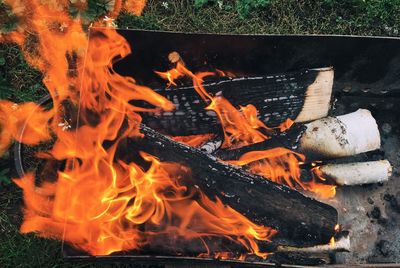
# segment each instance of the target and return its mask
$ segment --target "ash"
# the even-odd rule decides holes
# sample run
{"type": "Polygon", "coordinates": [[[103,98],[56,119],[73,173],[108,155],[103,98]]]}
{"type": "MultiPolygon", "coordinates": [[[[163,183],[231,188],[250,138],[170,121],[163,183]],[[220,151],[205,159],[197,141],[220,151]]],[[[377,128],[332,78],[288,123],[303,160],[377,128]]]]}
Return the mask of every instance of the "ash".
{"type": "Polygon", "coordinates": [[[381,150],[360,155],[355,158],[362,160],[369,160],[388,159],[393,166],[393,174],[388,182],[361,186],[338,187],[336,199],[328,202],[337,208],[339,215],[339,222],[345,230],[349,230],[351,235],[351,253],[336,253],[336,263],[354,264],[359,263],[400,263],[400,152],[400,109],[398,105],[400,98],[387,96],[367,95],[356,96],[342,93],[337,98],[336,106],[333,112],[334,116],[354,111],[360,108],[365,108],[370,110],[378,123],[382,141],[381,150]]]}

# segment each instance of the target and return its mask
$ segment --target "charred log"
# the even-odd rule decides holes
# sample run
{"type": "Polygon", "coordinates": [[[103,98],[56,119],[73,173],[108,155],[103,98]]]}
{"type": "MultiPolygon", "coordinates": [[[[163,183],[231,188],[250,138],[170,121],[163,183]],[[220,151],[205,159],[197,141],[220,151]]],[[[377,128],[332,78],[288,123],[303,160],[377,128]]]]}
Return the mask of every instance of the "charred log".
{"type": "Polygon", "coordinates": [[[265,140],[265,141],[242,147],[233,149],[221,149],[214,153],[215,156],[222,160],[238,160],[240,156],[248,152],[266,150],[281,147],[287,148],[293,150],[297,150],[299,145],[300,140],[306,128],[303,124],[295,124],[287,131],[274,136],[270,139],[265,140]]]}
{"type": "Polygon", "coordinates": [[[194,148],[173,141],[167,137],[145,126],[141,126],[144,138],[130,139],[127,145],[130,149],[145,151],[158,157],[163,161],[171,161],[180,163],[191,168],[192,178],[186,182],[190,187],[198,186],[208,197],[221,199],[223,203],[238,211],[256,223],[274,228],[280,232],[275,236],[274,243],[283,244],[297,246],[309,246],[327,243],[334,234],[334,227],[337,222],[337,211],[332,207],[305,196],[298,192],[287,187],[271,182],[260,176],[251,174],[237,167],[220,162],[214,157],[194,148]]]}
{"type": "MultiPolygon", "coordinates": [[[[330,104],[333,80],[333,68],[322,68],[320,69],[312,69],[289,73],[257,77],[223,78],[219,81],[204,84],[205,89],[213,95],[220,93],[237,108],[250,104],[254,105],[259,110],[259,118],[270,127],[276,126],[289,118],[296,122],[306,122],[327,116],[330,104]]],[[[176,107],[175,111],[152,114],[147,113],[142,115],[145,124],[159,132],[174,136],[200,134],[204,133],[217,132],[220,128],[216,114],[212,111],[205,111],[207,104],[201,99],[193,87],[183,87],[179,88],[170,88],[163,90],[158,90],[159,93],[174,103],[176,107]]]]}

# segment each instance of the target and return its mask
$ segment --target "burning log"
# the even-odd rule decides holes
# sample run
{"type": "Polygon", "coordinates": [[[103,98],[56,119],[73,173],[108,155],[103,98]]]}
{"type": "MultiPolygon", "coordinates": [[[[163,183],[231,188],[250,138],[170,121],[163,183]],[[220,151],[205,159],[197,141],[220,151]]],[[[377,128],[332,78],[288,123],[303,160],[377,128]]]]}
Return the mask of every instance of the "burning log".
{"type": "Polygon", "coordinates": [[[278,246],[275,252],[271,258],[271,262],[300,265],[310,266],[330,264],[333,263],[333,254],[337,252],[350,252],[350,239],[349,232],[344,231],[340,233],[336,241],[332,239],[329,244],[318,245],[310,247],[302,247],[282,246],[278,246]]]}
{"type": "Polygon", "coordinates": [[[354,185],[375,183],[387,181],[392,173],[392,167],[388,160],[381,160],[380,161],[358,162],[354,163],[338,164],[331,164],[320,166],[319,169],[324,177],[334,180],[337,184],[342,185],[354,185]]]}
{"type": "MultiPolygon", "coordinates": [[[[254,105],[259,111],[259,119],[269,126],[276,126],[289,118],[296,122],[307,122],[327,116],[329,110],[333,83],[333,68],[320,68],[267,76],[232,78],[224,77],[216,82],[202,84],[206,91],[213,95],[221,94],[236,108],[250,104],[254,105]]],[[[184,87],[180,88],[169,88],[157,91],[175,104],[176,108],[173,112],[162,112],[158,114],[152,114],[146,113],[142,115],[144,123],[157,131],[174,136],[200,134],[220,131],[220,126],[216,114],[212,111],[205,111],[207,104],[202,100],[193,87],[184,87]]]]}
{"type": "Polygon", "coordinates": [[[217,197],[225,204],[236,210],[258,224],[269,226],[276,229],[278,233],[274,239],[275,243],[285,244],[295,246],[308,246],[327,243],[334,234],[334,228],[337,221],[337,211],[332,207],[305,196],[300,193],[285,186],[271,182],[260,176],[248,173],[242,169],[219,161],[214,157],[199,150],[177,142],[143,125],[141,128],[144,138],[129,139],[127,146],[131,149],[145,151],[158,157],[163,161],[171,161],[180,163],[191,168],[192,178],[184,181],[191,187],[200,187],[205,194],[211,198],[217,197]]]}
{"type": "Polygon", "coordinates": [[[314,253],[321,253],[325,252],[329,253],[336,252],[349,252],[350,250],[350,237],[348,232],[345,232],[337,241],[333,240],[326,244],[313,246],[311,247],[300,247],[282,246],[278,246],[277,248],[277,252],[293,252],[314,253]]]}
{"type": "Polygon", "coordinates": [[[290,129],[283,133],[273,136],[273,138],[260,142],[238,148],[232,149],[220,149],[213,154],[221,160],[237,160],[239,157],[248,152],[266,150],[281,147],[287,148],[295,151],[298,147],[299,141],[306,128],[301,124],[294,124],[290,129]]]}
{"type": "Polygon", "coordinates": [[[364,109],[360,109],[355,112],[340,116],[334,117],[328,117],[311,122],[304,125],[293,127],[288,132],[265,141],[236,149],[226,150],[220,150],[216,155],[223,160],[235,160],[245,153],[252,151],[263,150],[279,147],[285,147],[302,153],[306,155],[308,159],[319,159],[336,158],[355,155],[361,153],[375,150],[380,148],[380,134],[375,120],[369,111],[364,109]]]}

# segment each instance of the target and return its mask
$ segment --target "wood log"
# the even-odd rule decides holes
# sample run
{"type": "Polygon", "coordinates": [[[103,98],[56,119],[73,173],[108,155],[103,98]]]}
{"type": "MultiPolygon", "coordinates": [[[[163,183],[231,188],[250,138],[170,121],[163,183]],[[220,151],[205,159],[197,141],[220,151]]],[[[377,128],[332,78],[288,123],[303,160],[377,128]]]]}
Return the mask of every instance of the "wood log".
{"type": "Polygon", "coordinates": [[[299,151],[314,159],[334,158],[350,156],[378,149],[381,144],[380,135],[377,123],[369,111],[365,109],[360,109],[352,113],[335,117],[328,117],[306,124],[306,129],[300,140],[299,151]]]}
{"type": "MultiPolygon", "coordinates": [[[[248,77],[232,78],[224,77],[215,82],[204,83],[205,89],[212,95],[220,93],[237,108],[252,103],[259,111],[259,117],[267,126],[275,127],[289,118],[297,122],[303,122],[310,121],[327,116],[329,110],[333,83],[333,68],[320,68],[318,69],[311,69],[288,73],[255,77],[248,77]]],[[[220,126],[216,114],[212,111],[206,111],[205,108],[208,104],[201,99],[193,87],[168,88],[156,91],[174,103],[176,107],[175,111],[156,114],[142,113],[143,123],[159,132],[173,136],[213,133],[220,131],[220,126]]]]}
{"type": "Polygon", "coordinates": [[[255,223],[271,227],[279,231],[273,242],[296,246],[308,246],[327,243],[334,234],[334,228],[337,223],[337,212],[333,207],[315,200],[285,186],[271,182],[260,176],[249,173],[238,167],[220,162],[214,157],[189,146],[175,142],[169,138],[143,125],[141,128],[144,138],[129,139],[125,147],[131,151],[141,150],[156,156],[162,160],[176,162],[191,168],[192,178],[185,181],[192,187],[198,186],[211,199],[218,197],[221,201],[244,215],[255,223]]]}
{"type": "Polygon", "coordinates": [[[215,152],[215,156],[222,160],[237,160],[244,154],[248,152],[255,151],[259,151],[271,149],[279,147],[287,148],[295,151],[298,150],[300,139],[306,129],[306,127],[302,124],[294,124],[290,129],[283,133],[276,135],[269,139],[265,140],[265,141],[234,149],[221,149],[215,152]]]}
{"type": "Polygon", "coordinates": [[[288,132],[265,141],[236,149],[226,150],[221,150],[217,152],[217,157],[223,160],[236,160],[245,153],[252,151],[265,150],[279,147],[283,147],[305,154],[308,160],[318,160],[345,157],[375,150],[380,148],[380,135],[378,127],[375,120],[369,111],[364,109],[360,109],[355,112],[340,116],[322,118],[306,124],[298,126],[293,126],[288,132]]]}
{"type": "Polygon", "coordinates": [[[347,232],[346,230],[345,234],[338,239],[333,242],[331,240],[328,244],[318,245],[310,247],[302,247],[282,246],[278,246],[276,252],[296,252],[311,253],[309,254],[316,253],[323,253],[344,252],[349,252],[350,250],[350,238],[348,230],[347,232]]]}
{"type": "Polygon", "coordinates": [[[353,163],[337,164],[333,164],[323,165],[319,167],[323,177],[330,179],[334,181],[340,185],[357,185],[374,183],[383,182],[388,180],[392,173],[392,167],[388,160],[381,160],[377,161],[359,162],[353,163]]]}

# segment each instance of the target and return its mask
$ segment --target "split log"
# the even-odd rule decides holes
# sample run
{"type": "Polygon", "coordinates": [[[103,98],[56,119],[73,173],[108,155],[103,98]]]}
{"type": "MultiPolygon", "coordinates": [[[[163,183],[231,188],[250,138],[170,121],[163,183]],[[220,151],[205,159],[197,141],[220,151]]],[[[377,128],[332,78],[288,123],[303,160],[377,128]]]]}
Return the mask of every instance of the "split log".
{"type": "MultiPolygon", "coordinates": [[[[259,110],[259,119],[272,128],[289,118],[296,122],[303,122],[310,121],[327,116],[329,110],[333,83],[333,68],[320,68],[267,76],[232,78],[222,77],[220,81],[204,84],[205,89],[214,96],[218,91],[236,107],[252,104],[259,110]]],[[[143,113],[142,117],[145,124],[159,132],[174,136],[201,134],[220,131],[220,125],[214,112],[205,110],[206,105],[191,85],[190,87],[170,88],[156,91],[174,103],[176,107],[175,111],[156,114],[143,113]]]]}
{"type": "Polygon", "coordinates": [[[369,111],[364,109],[360,109],[355,112],[340,116],[322,118],[306,124],[298,126],[294,126],[288,131],[286,135],[280,135],[265,141],[236,149],[228,150],[220,150],[217,155],[221,160],[236,160],[245,153],[252,151],[266,150],[278,147],[283,147],[305,154],[308,160],[318,160],[351,156],[362,153],[375,150],[380,148],[380,133],[376,122],[369,111]]]}
{"type": "Polygon", "coordinates": [[[192,178],[185,181],[191,187],[197,186],[210,198],[218,197],[222,202],[236,210],[254,222],[265,226],[269,226],[279,231],[274,239],[275,243],[285,244],[295,246],[308,246],[327,243],[334,234],[334,228],[337,223],[337,212],[333,207],[315,200],[285,186],[277,184],[267,180],[261,176],[251,174],[238,167],[220,162],[214,157],[189,146],[175,142],[169,138],[147,127],[142,125],[141,130],[144,135],[144,138],[128,139],[126,148],[144,151],[156,156],[162,160],[176,162],[191,168],[192,178]]]}
{"type": "Polygon", "coordinates": [[[392,173],[392,167],[388,160],[380,160],[378,161],[373,161],[352,163],[340,164],[333,164],[323,165],[319,167],[323,177],[329,178],[335,182],[340,185],[356,185],[383,182],[388,180],[392,173]]]}

